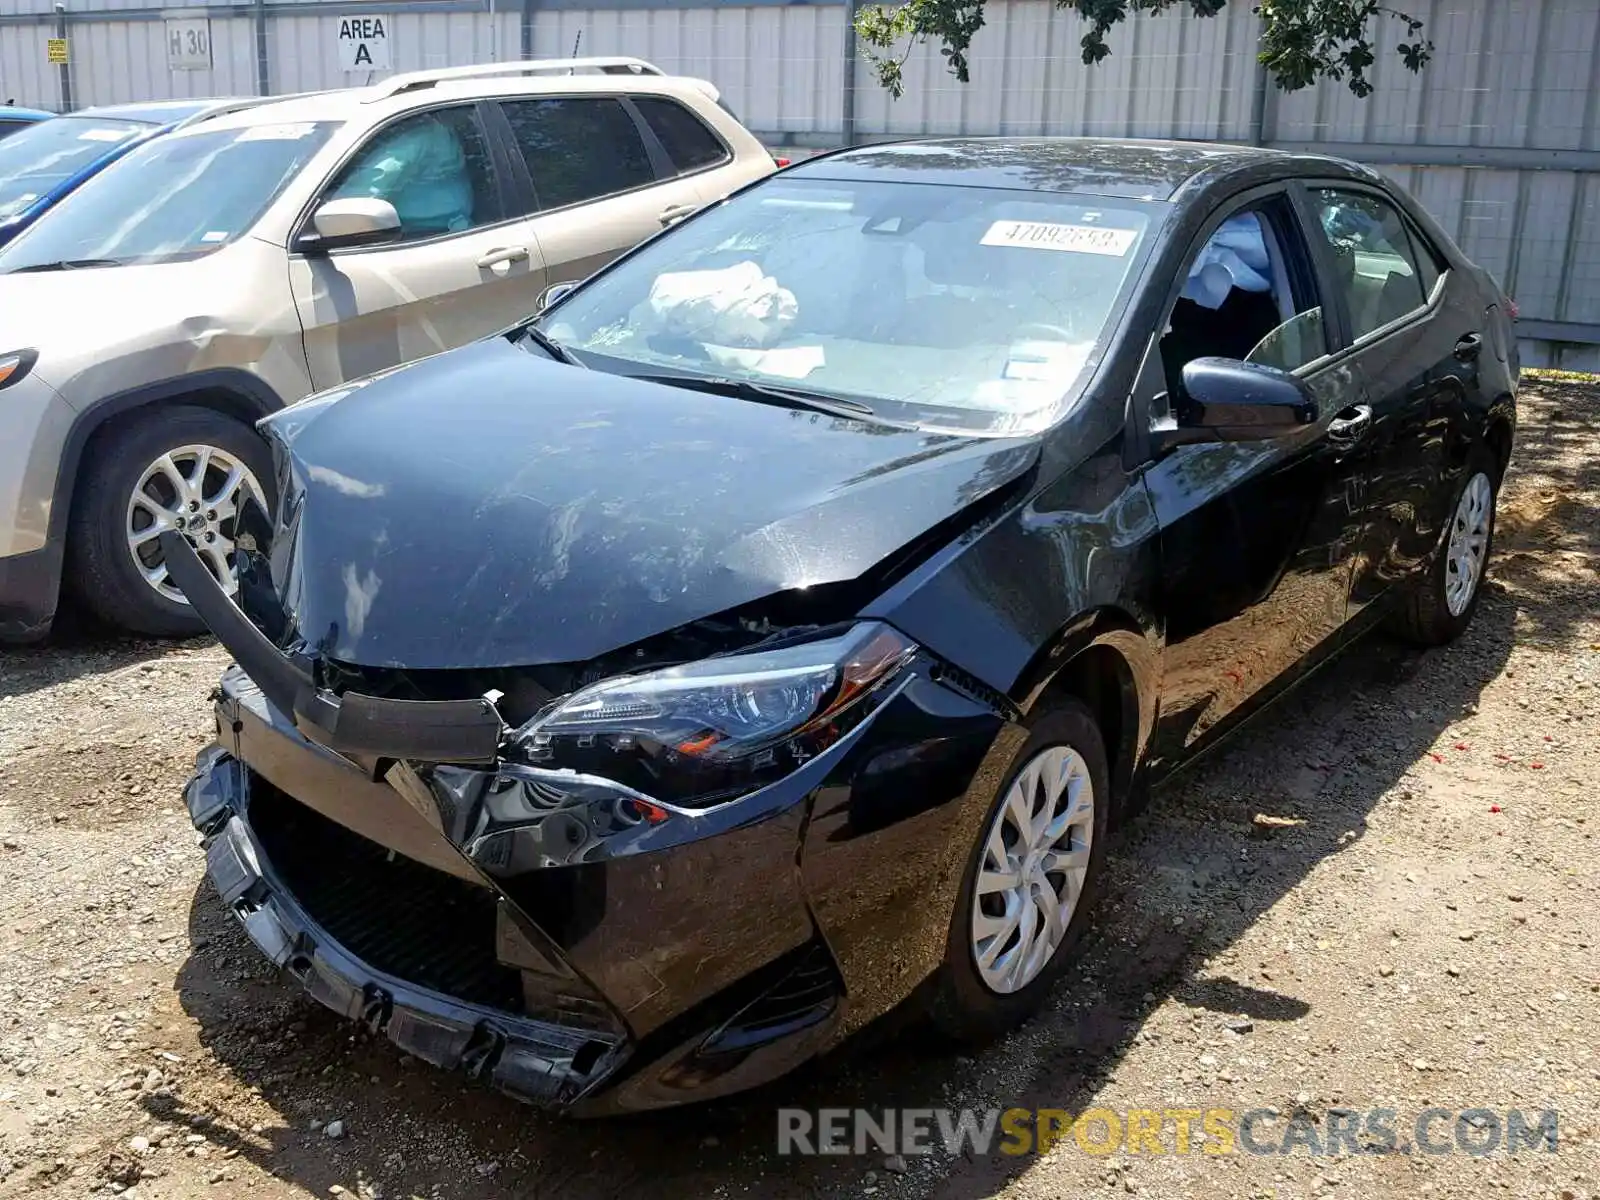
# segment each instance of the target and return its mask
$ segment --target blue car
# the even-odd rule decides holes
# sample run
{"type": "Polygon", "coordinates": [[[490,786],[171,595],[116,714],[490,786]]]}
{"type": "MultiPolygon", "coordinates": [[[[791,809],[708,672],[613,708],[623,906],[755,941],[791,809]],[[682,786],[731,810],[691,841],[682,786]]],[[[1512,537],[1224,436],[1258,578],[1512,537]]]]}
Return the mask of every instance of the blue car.
{"type": "Polygon", "coordinates": [[[47,111],[16,106],[9,103],[0,107],[0,141],[39,122],[52,118],[55,114],[47,111]]]}
{"type": "Polygon", "coordinates": [[[205,120],[221,113],[263,102],[261,98],[167,101],[88,108],[63,117],[28,109],[0,108],[0,122],[19,121],[18,131],[0,137],[0,246],[8,242],[84,182],[137,145],[166,132],[205,120]]]}

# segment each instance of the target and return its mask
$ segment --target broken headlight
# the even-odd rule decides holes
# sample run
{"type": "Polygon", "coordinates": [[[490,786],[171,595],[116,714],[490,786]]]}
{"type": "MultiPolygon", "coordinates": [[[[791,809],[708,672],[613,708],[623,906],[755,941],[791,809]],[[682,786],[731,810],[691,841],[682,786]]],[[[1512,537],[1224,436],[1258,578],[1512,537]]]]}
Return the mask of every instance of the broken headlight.
{"type": "Polygon", "coordinates": [[[664,803],[703,807],[729,800],[781,777],[826,748],[870,712],[878,696],[916,652],[915,645],[885,624],[867,621],[836,636],[704,660],[657,671],[606,680],[566,696],[519,729],[512,740],[530,764],[602,776],[664,803]]]}

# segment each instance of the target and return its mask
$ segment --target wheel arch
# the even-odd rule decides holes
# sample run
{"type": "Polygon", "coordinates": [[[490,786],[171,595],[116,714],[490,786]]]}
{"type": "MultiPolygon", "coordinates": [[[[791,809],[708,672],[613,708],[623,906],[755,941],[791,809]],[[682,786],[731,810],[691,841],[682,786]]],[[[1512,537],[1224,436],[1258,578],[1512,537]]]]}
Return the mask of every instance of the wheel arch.
{"type": "Polygon", "coordinates": [[[1513,402],[1510,396],[1502,396],[1491,408],[1486,417],[1483,434],[1484,440],[1494,455],[1502,479],[1509,464],[1513,451],[1515,435],[1515,419],[1513,402]]]}
{"type": "Polygon", "coordinates": [[[108,396],[80,412],[70,428],[57,476],[50,521],[50,540],[59,547],[64,545],[80,470],[98,440],[133,418],[145,416],[155,410],[179,405],[210,408],[252,426],[260,419],[284,407],[284,402],[271,387],[250,372],[234,368],[218,368],[142,385],[108,396]]]}
{"type": "Polygon", "coordinates": [[[1059,697],[1072,696],[1089,706],[1105,738],[1115,814],[1128,810],[1138,782],[1138,771],[1154,725],[1159,677],[1159,652],[1155,639],[1130,612],[1107,606],[1082,615],[1064,628],[1046,648],[1042,649],[1020,679],[1011,696],[1025,715],[1059,697]]]}

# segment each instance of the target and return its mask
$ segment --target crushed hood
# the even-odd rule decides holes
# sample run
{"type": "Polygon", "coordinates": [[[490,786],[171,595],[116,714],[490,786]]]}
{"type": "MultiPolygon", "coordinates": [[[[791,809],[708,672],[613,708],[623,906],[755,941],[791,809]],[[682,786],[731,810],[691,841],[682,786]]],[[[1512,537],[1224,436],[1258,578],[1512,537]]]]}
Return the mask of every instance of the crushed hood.
{"type": "Polygon", "coordinates": [[[476,668],[580,661],[778,592],[855,578],[938,523],[1027,470],[1038,454],[1035,441],[970,438],[906,431],[660,385],[559,364],[499,337],[382,376],[331,401],[292,408],[263,424],[286,463],[287,520],[273,552],[275,577],[288,614],[307,644],[338,661],[367,667],[476,668]]]}

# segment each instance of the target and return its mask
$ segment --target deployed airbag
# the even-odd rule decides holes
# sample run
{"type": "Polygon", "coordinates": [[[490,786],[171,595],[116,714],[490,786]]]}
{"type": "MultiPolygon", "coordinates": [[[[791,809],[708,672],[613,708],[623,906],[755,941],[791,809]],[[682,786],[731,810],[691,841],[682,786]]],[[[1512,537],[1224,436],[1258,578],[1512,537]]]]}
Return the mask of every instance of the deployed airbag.
{"type": "Polygon", "coordinates": [[[1219,309],[1233,288],[1253,293],[1271,293],[1271,264],[1259,218],[1250,212],[1229,218],[1214,232],[1200,252],[1191,268],[1181,296],[1211,310],[1219,309]]]}
{"type": "Polygon", "coordinates": [[[649,310],[663,332],[687,337],[697,341],[735,347],[763,347],[771,344],[793,323],[799,313],[795,294],[764,273],[758,264],[748,261],[727,268],[662,274],[653,283],[649,297],[649,310]]]}

